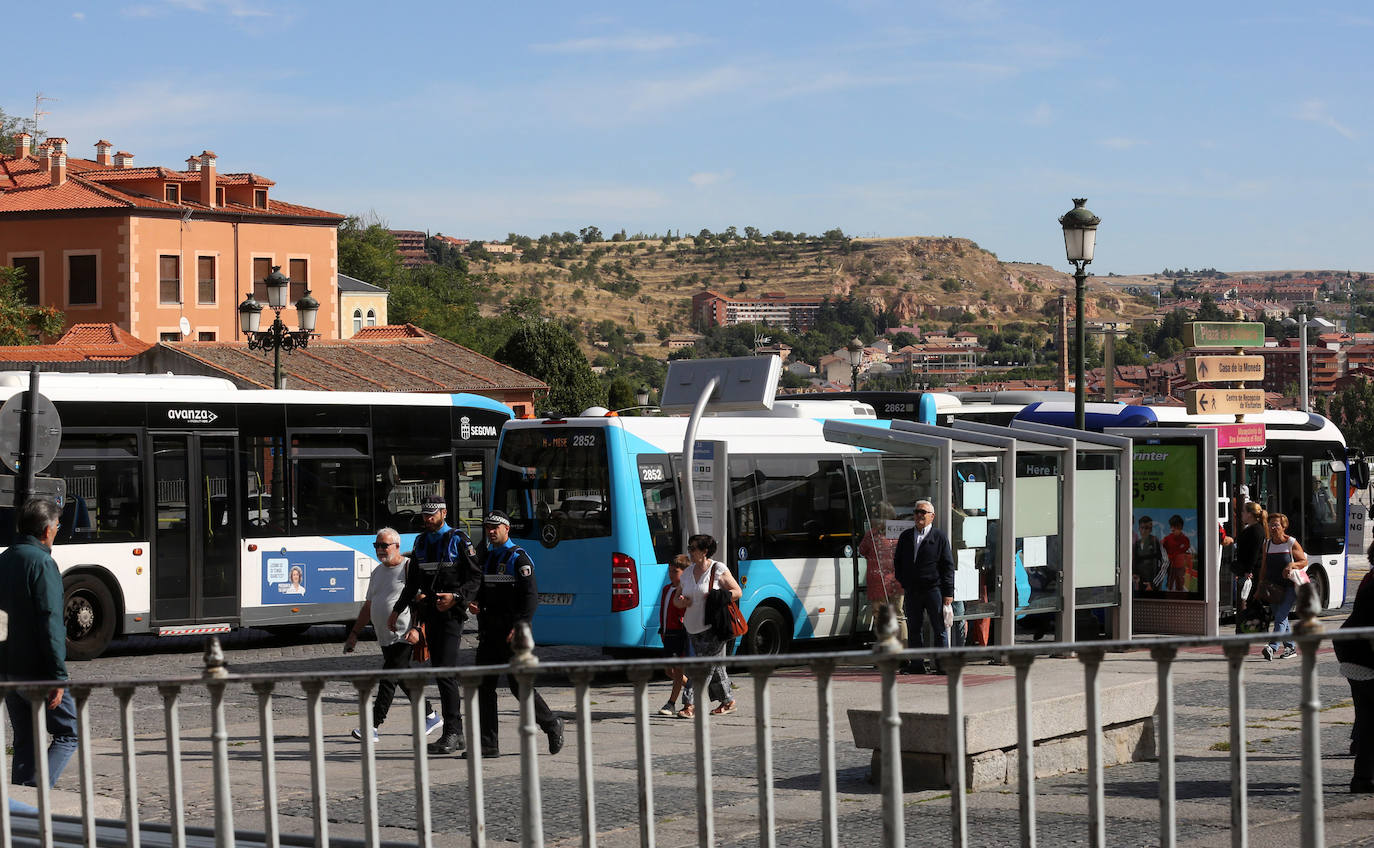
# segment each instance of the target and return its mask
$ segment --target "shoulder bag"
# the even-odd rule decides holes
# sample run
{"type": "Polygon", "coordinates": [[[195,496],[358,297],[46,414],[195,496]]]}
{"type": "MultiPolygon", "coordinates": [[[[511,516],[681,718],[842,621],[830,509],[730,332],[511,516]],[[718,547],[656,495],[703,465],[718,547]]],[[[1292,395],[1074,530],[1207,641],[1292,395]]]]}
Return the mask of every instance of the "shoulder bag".
{"type": "MultiPolygon", "coordinates": [[[[1287,587],[1268,579],[1267,571],[1260,571],[1264,578],[1262,585],[1257,593],[1260,600],[1267,604],[1277,604],[1282,602],[1287,593],[1287,587]]],[[[1267,554],[1270,546],[1270,542],[1267,538],[1262,549],[1264,553],[1261,558],[1261,568],[1267,568],[1267,554]]]]}
{"type": "MultiPolygon", "coordinates": [[[[727,595],[727,601],[725,610],[729,623],[730,634],[731,638],[739,637],[745,635],[748,629],[747,623],[743,617],[736,601],[727,595]]],[[[717,576],[717,583],[719,579],[717,576]]]]}

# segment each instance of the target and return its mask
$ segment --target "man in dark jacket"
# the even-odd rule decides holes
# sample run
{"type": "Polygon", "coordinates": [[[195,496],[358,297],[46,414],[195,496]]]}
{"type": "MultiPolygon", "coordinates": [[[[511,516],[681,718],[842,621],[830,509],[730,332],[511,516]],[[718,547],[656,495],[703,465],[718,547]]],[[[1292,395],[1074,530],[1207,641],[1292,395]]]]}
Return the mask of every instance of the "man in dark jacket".
{"type": "MultiPolygon", "coordinates": [[[[0,673],[6,681],[66,681],[66,632],[63,617],[63,588],[59,571],[50,551],[59,528],[60,508],[51,499],[31,498],[20,509],[18,540],[0,555],[0,616],[5,625],[0,636],[0,673]]],[[[65,686],[51,688],[45,697],[47,730],[51,737],[47,753],[50,786],[54,785],[77,747],[77,726],[74,700],[65,686]]],[[[35,736],[30,701],[15,691],[4,697],[13,730],[12,783],[36,786],[35,736]]]]}
{"type": "MultiPolygon", "coordinates": [[[[507,664],[512,657],[511,644],[517,623],[531,624],[538,604],[538,592],[531,557],[509,540],[510,520],[504,511],[492,510],[484,520],[485,541],[477,554],[482,567],[482,584],[474,602],[469,605],[469,611],[478,616],[479,643],[475,663],[482,666],[507,664]]],[[[499,675],[484,677],[479,690],[479,702],[482,757],[487,758],[499,756],[499,729],[497,719],[497,690],[499,675]]],[[[564,745],[564,725],[562,719],[556,717],[536,689],[532,694],[536,724],[547,734],[550,754],[557,754],[564,745]]],[[[514,677],[508,675],[511,693],[518,697],[518,688],[514,677]]]]}
{"type": "MultiPolygon", "coordinates": [[[[413,621],[412,627],[423,621],[432,664],[434,668],[456,667],[459,662],[459,648],[469,600],[475,596],[481,580],[473,546],[466,534],[446,524],[446,503],[439,497],[429,497],[422,503],[422,515],[426,530],[417,537],[411,555],[411,567],[404,587],[392,610],[387,626],[394,631],[399,614],[414,601],[419,611],[418,621],[413,621]]],[[[451,754],[464,749],[461,712],[461,690],[456,676],[440,675],[436,679],[444,724],[441,737],[428,745],[429,754],[451,754]]]]}
{"type": "MultiPolygon", "coordinates": [[[[943,531],[933,527],[934,510],[930,500],[917,501],[913,516],[915,526],[903,532],[899,538],[894,556],[894,569],[905,594],[908,619],[909,647],[925,647],[922,616],[928,617],[939,647],[949,647],[949,628],[947,610],[951,615],[954,590],[954,564],[951,545],[943,531]]],[[[907,666],[910,673],[925,673],[924,662],[907,666]]]]}
{"type": "MultiPolygon", "coordinates": [[[[1354,709],[1351,749],[1355,759],[1350,789],[1351,793],[1374,793],[1374,648],[1367,639],[1332,640],[1341,673],[1347,680],[1351,690],[1354,709]]],[[[1374,570],[1365,575],[1356,592],[1353,609],[1341,628],[1374,627],[1374,570]]],[[[1367,552],[1374,560],[1374,543],[1367,552]]]]}

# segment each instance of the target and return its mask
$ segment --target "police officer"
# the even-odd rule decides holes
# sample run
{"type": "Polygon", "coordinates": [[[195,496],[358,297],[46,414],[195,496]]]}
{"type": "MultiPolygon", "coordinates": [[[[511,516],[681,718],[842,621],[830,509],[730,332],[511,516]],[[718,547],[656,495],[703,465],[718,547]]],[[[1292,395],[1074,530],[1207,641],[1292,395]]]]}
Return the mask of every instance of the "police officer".
{"type": "MultiPolygon", "coordinates": [[[[539,601],[532,561],[528,554],[510,541],[510,519],[503,511],[493,510],[484,519],[485,541],[477,555],[482,567],[482,582],[475,601],[468,606],[469,611],[478,616],[479,642],[475,661],[479,666],[507,664],[513,656],[510,645],[517,622],[530,623],[539,601]]],[[[481,746],[483,757],[499,757],[499,734],[496,703],[498,674],[483,678],[479,691],[481,746]]],[[[557,754],[564,745],[564,722],[554,715],[537,691],[532,692],[536,723],[547,734],[549,754],[557,754]]],[[[508,680],[511,693],[518,696],[517,683],[512,675],[508,680]]]]}
{"type": "MultiPolygon", "coordinates": [[[[421,504],[425,531],[417,536],[411,555],[411,567],[404,587],[391,612],[387,627],[395,632],[398,615],[414,601],[418,609],[418,620],[423,622],[434,668],[457,666],[463,625],[467,615],[467,601],[476,595],[481,576],[472,542],[463,531],[450,527],[446,522],[446,503],[440,497],[429,497],[421,504]]],[[[462,729],[460,684],[455,676],[438,676],[437,681],[444,725],[441,737],[428,745],[429,754],[452,754],[465,748],[462,729]]],[[[408,634],[401,634],[408,641],[416,641],[408,634]]]]}

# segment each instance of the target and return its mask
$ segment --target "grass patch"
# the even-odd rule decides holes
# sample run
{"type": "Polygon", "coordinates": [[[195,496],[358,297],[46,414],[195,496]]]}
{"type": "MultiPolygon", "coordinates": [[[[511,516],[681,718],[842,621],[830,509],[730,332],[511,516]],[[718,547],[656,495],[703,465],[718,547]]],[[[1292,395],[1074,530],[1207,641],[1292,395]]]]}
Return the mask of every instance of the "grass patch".
{"type": "Polygon", "coordinates": [[[1208,750],[1229,752],[1231,749],[1231,745],[1229,741],[1219,741],[1209,746],[1208,750]]]}

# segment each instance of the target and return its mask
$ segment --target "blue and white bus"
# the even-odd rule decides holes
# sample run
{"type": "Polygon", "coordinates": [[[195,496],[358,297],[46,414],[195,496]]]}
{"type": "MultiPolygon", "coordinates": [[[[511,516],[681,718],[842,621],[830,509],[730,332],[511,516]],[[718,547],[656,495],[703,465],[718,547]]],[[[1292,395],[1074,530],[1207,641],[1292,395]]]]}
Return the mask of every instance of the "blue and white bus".
{"type": "MultiPolygon", "coordinates": [[[[657,603],[669,560],[684,550],[678,483],[687,417],[596,417],[511,421],[504,427],[493,486],[493,505],[512,516],[512,538],[532,553],[541,594],[534,631],[539,642],[623,648],[659,647],[657,603]]],[[[744,590],[739,606],[751,625],[738,651],[775,654],[797,640],[851,637],[865,627],[863,587],[867,566],[858,552],[871,507],[882,493],[909,512],[916,499],[931,493],[925,470],[904,470],[903,461],[824,440],[821,418],[845,418],[881,426],[869,405],[781,398],[771,413],[723,414],[701,418],[697,439],[725,441],[728,449],[728,541],[716,555],[734,571],[744,590]]]]}
{"type": "MultiPolygon", "coordinates": [[[[1289,533],[1298,539],[1309,556],[1309,575],[1325,608],[1339,608],[1346,602],[1349,541],[1347,537],[1350,486],[1365,485],[1364,468],[1351,477],[1344,435],[1330,420],[1315,414],[1293,411],[1267,410],[1260,414],[1246,414],[1246,423],[1264,423],[1266,436],[1265,446],[1244,449],[1244,475],[1242,480],[1238,450],[1219,451],[1218,486],[1218,516],[1233,537],[1239,530],[1236,498],[1242,484],[1248,488],[1249,497],[1270,512],[1282,512],[1290,519],[1289,533]]],[[[1176,428],[1235,424],[1234,415],[1189,415],[1184,407],[1093,403],[1085,405],[1085,428],[1099,432],[1107,428],[1176,428]]],[[[1015,418],[1070,428],[1075,425],[1073,403],[1044,402],[1027,405],[1015,418]]]]}
{"type": "MultiPolygon", "coordinates": [[[[478,395],[239,390],[229,381],[209,377],[44,373],[38,387],[56,405],[63,431],[55,459],[41,474],[65,481],[64,518],[53,554],[63,573],[69,657],[84,659],[100,655],[115,636],[142,633],[165,635],[220,632],[244,626],[295,631],[319,623],[353,620],[367,589],[376,530],[387,525],[399,530],[406,545],[420,528],[420,504],[426,496],[442,496],[449,504],[449,523],[478,534],[500,428],[512,415],[506,405],[478,395]]],[[[27,373],[0,374],[0,402],[28,388],[27,373]]],[[[14,521],[0,514],[0,547],[10,542],[14,521]]]]}

